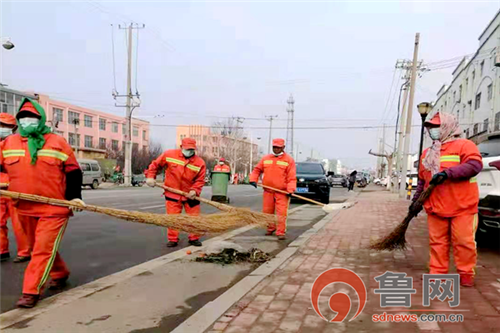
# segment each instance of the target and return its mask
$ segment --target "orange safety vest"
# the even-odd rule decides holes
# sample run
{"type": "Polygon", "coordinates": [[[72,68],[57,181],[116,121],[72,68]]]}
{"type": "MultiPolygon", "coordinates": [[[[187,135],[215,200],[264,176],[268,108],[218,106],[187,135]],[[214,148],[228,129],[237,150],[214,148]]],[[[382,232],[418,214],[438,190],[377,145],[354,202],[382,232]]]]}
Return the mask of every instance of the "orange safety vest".
{"type": "Polygon", "coordinates": [[[249,181],[252,182],[258,182],[259,176],[264,173],[262,182],[263,184],[277,189],[284,190],[290,193],[294,192],[296,188],[296,167],[295,162],[291,156],[286,153],[279,156],[276,156],[272,154],[268,154],[261,159],[251,174],[249,181]]]}
{"type": "MultiPolygon", "coordinates": [[[[166,167],[165,174],[165,185],[182,191],[187,192],[194,190],[197,194],[199,196],[205,183],[205,176],[206,170],[205,161],[196,155],[189,158],[185,158],[181,149],[173,149],[166,151],[151,163],[146,173],[147,178],[155,178],[158,171],[164,167],[166,167]]],[[[165,197],[175,200],[187,201],[186,197],[166,191],[165,192],[165,197]]]]}
{"type": "MultiPolygon", "coordinates": [[[[56,199],[65,199],[66,185],[66,173],[76,170],[80,168],[73,151],[63,137],[50,133],[43,135],[46,141],[42,149],[38,150],[37,160],[35,164],[31,164],[31,158],[28,146],[28,139],[23,137],[18,134],[8,136],[1,145],[0,162],[3,171],[7,172],[9,179],[9,190],[24,193],[38,195],[56,199]]],[[[38,217],[43,216],[67,216],[71,213],[68,208],[19,200],[16,205],[19,214],[38,217]]]]}
{"type": "Polygon", "coordinates": [[[219,165],[219,164],[215,166],[214,169],[215,172],[230,172],[230,167],[228,165],[224,164],[225,165],[219,165]]]}
{"type": "MultiPolygon", "coordinates": [[[[442,217],[451,217],[474,214],[478,212],[479,192],[476,177],[470,179],[458,180],[447,180],[435,188],[429,198],[424,204],[427,214],[435,214],[442,217]]],[[[440,171],[462,164],[471,160],[476,160],[482,163],[482,158],[477,147],[472,141],[464,139],[459,139],[442,144],[440,158],[440,171]]],[[[428,152],[427,148],[423,153],[420,163],[419,172],[419,178],[425,180],[425,184],[424,189],[428,187],[429,183],[432,178],[431,172],[424,167],[422,162],[428,152]]]]}

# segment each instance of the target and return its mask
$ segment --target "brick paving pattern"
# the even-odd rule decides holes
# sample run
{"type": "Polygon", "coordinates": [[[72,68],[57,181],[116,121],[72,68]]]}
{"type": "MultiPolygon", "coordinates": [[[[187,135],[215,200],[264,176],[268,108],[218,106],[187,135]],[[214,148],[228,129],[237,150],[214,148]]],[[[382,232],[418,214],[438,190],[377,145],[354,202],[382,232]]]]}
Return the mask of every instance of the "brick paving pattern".
{"type": "Polygon", "coordinates": [[[407,233],[408,249],[403,252],[375,252],[367,249],[370,242],[382,237],[403,219],[407,212],[407,202],[388,192],[371,187],[356,198],[357,203],[353,208],[341,211],[278,269],[264,280],[223,315],[207,332],[212,333],[304,332],[312,333],[373,332],[448,332],[452,333],[471,332],[500,332],[500,257],[498,252],[480,254],[475,288],[461,288],[461,303],[456,309],[463,310],[464,323],[450,323],[423,322],[415,323],[374,323],[371,315],[385,312],[380,306],[380,296],[372,292],[380,286],[373,278],[388,271],[405,273],[413,279],[413,287],[418,292],[412,296],[412,309],[428,309],[423,312],[408,312],[406,308],[384,308],[389,313],[419,313],[450,314],[436,310],[449,309],[448,304],[433,299],[430,307],[422,307],[422,274],[427,272],[428,252],[428,236],[424,213],[413,221],[407,233]],[[363,312],[353,320],[349,321],[357,310],[358,305],[354,290],[340,283],[327,287],[320,296],[320,310],[325,317],[331,319],[334,315],[328,306],[329,297],[334,293],[342,291],[350,295],[352,301],[351,310],[343,323],[328,323],[317,315],[312,307],[310,297],[311,286],[319,274],[332,267],[340,267],[352,270],[362,278],[368,290],[368,300],[363,312]]]}

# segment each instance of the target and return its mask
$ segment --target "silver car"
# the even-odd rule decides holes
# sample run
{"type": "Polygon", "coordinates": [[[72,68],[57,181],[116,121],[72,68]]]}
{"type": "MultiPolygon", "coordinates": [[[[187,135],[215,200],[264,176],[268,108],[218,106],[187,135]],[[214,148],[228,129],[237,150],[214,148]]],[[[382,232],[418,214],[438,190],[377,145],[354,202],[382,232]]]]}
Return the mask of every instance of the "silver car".
{"type": "Polygon", "coordinates": [[[97,189],[102,181],[102,172],[98,162],[96,160],[88,159],[77,159],[82,171],[83,177],[82,186],[89,186],[93,189],[97,189]]]}

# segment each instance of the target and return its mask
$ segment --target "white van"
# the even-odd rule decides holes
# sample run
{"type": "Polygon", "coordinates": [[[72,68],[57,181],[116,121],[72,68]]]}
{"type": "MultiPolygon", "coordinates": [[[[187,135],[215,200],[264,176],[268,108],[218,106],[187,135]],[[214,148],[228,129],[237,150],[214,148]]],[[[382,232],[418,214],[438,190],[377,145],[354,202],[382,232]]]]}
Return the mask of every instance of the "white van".
{"type": "Polygon", "coordinates": [[[99,185],[102,181],[102,173],[99,164],[96,160],[88,159],[77,159],[82,171],[83,177],[82,186],[89,186],[93,189],[97,189],[99,185]]]}

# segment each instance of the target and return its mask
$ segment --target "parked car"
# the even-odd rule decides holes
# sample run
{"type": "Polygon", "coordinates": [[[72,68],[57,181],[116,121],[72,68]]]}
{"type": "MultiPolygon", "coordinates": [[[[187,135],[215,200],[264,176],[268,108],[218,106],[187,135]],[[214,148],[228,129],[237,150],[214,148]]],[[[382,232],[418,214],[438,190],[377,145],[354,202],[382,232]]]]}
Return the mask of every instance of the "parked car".
{"type": "Polygon", "coordinates": [[[146,179],[144,174],[135,174],[137,175],[132,175],[131,185],[136,186],[142,187],[145,183],[146,182],[145,179],[146,179]]]}
{"type": "Polygon", "coordinates": [[[362,188],[366,187],[368,183],[366,179],[363,175],[358,174],[356,177],[356,183],[358,187],[362,188]]]}
{"type": "Polygon", "coordinates": [[[98,162],[96,160],[88,159],[78,159],[78,162],[81,168],[83,176],[82,183],[83,186],[89,186],[93,189],[97,189],[100,184],[103,180],[102,172],[98,162]]]}
{"type": "Polygon", "coordinates": [[[477,234],[480,236],[489,234],[495,239],[499,239],[500,235],[500,137],[496,137],[477,145],[483,157],[483,169],[476,177],[479,189],[479,217],[477,234]]]}
{"type": "Polygon", "coordinates": [[[300,162],[296,164],[297,172],[297,188],[295,192],[297,194],[314,198],[319,201],[326,204],[329,203],[330,195],[330,186],[326,177],[323,167],[320,163],[306,162],[300,162]]]}
{"type": "Polygon", "coordinates": [[[329,177],[330,186],[332,187],[336,186],[347,187],[347,180],[344,176],[340,175],[334,175],[329,177]]]}

